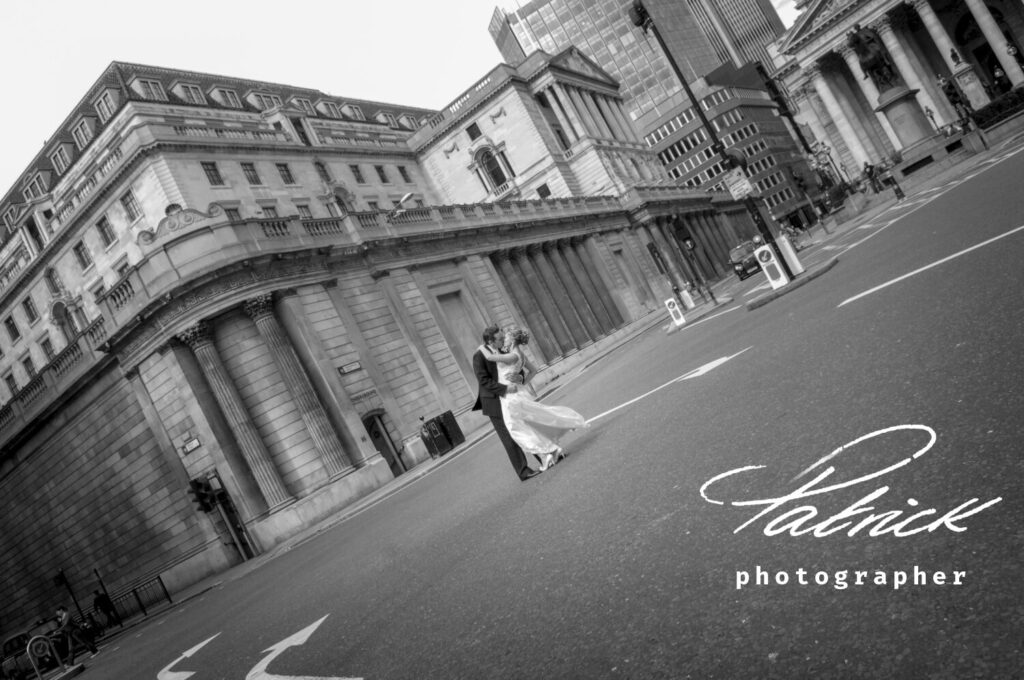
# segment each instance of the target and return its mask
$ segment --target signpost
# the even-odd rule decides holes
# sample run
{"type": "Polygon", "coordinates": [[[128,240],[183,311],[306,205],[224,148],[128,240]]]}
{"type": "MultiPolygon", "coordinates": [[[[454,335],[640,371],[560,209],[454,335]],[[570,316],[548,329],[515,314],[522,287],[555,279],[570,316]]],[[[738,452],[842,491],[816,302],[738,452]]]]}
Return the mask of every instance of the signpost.
{"type": "Polygon", "coordinates": [[[664,303],[669,313],[676,328],[683,326],[685,323],[685,319],[681,309],[680,309],[679,304],[675,298],[668,298],[664,303]]]}
{"type": "Polygon", "coordinates": [[[746,198],[753,195],[755,191],[753,186],[744,172],[741,168],[735,167],[723,174],[723,181],[728,190],[735,200],[741,201],[746,198]]]}

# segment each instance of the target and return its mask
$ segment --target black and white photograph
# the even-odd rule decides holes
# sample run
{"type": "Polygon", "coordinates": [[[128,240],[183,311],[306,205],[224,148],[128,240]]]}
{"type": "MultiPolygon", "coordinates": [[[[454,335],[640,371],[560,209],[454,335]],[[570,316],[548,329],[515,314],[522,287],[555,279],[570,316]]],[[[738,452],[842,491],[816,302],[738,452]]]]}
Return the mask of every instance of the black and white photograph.
{"type": "Polygon", "coordinates": [[[413,2],[183,0],[172,5],[10,0],[2,4],[0,155],[0,680],[1009,680],[1024,678],[1024,500],[1024,3],[1020,0],[441,0],[413,2]]]}

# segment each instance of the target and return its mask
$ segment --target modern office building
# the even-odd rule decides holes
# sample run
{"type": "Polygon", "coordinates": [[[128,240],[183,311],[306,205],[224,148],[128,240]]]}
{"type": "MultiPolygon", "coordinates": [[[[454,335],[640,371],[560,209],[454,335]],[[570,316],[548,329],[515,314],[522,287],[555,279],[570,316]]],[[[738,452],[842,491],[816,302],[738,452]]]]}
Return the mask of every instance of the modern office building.
{"type": "Polygon", "coordinates": [[[0,566],[0,626],[7,630],[35,620],[68,596],[53,580],[60,571],[78,592],[91,592],[99,575],[119,606],[130,608],[159,579],[171,592],[258,554],[429,459],[431,448],[488,423],[470,410],[477,388],[468,358],[490,322],[527,327],[541,382],[589,359],[641,323],[652,323],[672,289],[724,257],[730,242],[755,232],[741,205],[718,195],[664,184],[664,172],[628,120],[615,80],[575,49],[552,56],[538,51],[517,67],[499,66],[439,111],[331,96],[318,91],[238,78],[115,62],[104,71],[0,202],[4,230],[0,254],[0,566]],[[698,242],[698,261],[679,245],[685,237],[698,242]],[[421,434],[422,425],[440,415],[445,428],[421,434]]]}
{"type": "MultiPolygon", "coordinates": [[[[794,176],[808,179],[812,195],[816,194],[811,172],[800,152],[750,68],[738,68],[741,63],[761,58],[764,48],[781,34],[782,23],[767,0],[692,0],[688,2],[648,0],[644,3],[689,82],[728,144],[740,144],[749,162],[751,178],[773,216],[801,226],[815,219],[810,197],[798,186],[794,176]]],[[[655,39],[633,26],[625,11],[628,3],[617,0],[535,0],[513,9],[496,8],[489,31],[508,63],[518,63],[535,49],[560,50],[575,45],[621,83],[629,114],[674,181],[685,185],[719,191],[724,189],[715,179],[725,169],[710,148],[711,142],[655,39]]]]}

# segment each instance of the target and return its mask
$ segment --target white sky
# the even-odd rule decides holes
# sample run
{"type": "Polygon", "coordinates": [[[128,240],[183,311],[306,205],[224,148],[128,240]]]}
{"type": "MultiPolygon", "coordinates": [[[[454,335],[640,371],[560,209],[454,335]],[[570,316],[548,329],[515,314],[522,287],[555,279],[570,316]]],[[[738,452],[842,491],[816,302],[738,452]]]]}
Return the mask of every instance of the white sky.
{"type": "MultiPolygon", "coordinates": [[[[0,89],[7,97],[0,109],[0,197],[6,192],[110,61],[126,61],[314,88],[336,95],[429,108],[445,106],[502,60],[487,30],[496,0],[290,0],[272,3],[265,0],[180,0],[170,3],[149,3],[136,0],[0,0],[0,89]]],[[[786,25],[792,24],[792,0],[774,0],[786,25]]]]}

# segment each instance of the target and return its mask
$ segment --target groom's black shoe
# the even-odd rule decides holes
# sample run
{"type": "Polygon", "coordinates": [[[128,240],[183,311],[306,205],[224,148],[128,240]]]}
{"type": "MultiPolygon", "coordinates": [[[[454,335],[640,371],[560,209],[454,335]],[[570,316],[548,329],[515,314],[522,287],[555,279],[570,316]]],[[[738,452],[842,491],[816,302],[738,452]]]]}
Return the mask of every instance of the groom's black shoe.
{"type": "Polygon", "coordinates": [[[521,481],[525,481],[540,474],[540,472],[531,468],[527,468],[520,476],[521,481]]]}

